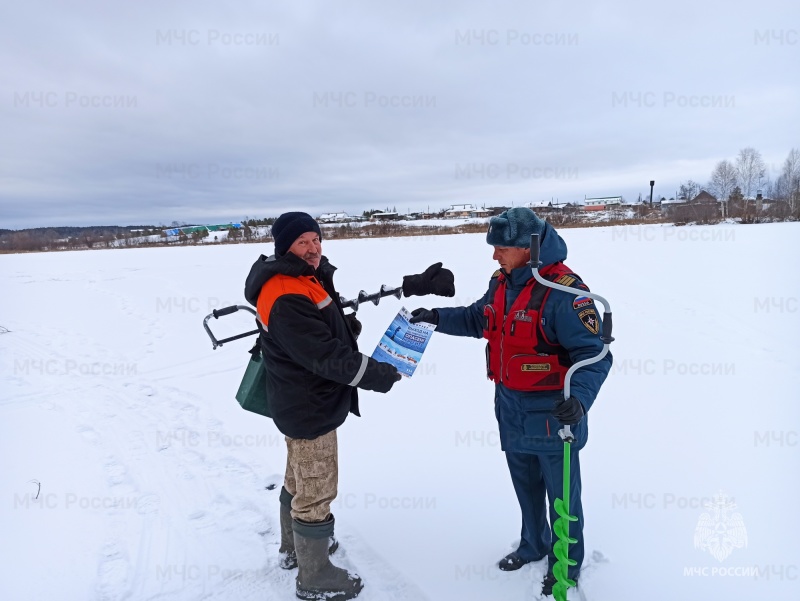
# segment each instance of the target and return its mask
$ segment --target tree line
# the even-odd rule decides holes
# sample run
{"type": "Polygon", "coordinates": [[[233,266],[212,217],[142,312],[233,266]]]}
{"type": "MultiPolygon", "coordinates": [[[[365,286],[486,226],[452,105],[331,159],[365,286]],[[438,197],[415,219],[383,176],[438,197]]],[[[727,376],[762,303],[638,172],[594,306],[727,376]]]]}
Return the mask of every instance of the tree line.
{"type": "Polygon", "coordinates": [[[703,185],[691,180],[680,184],[678,199],[691,200],[702,191],[710,193],[722,203],[722,217],[738,217],[750,221],[761,208],[756,201],[770,200],[785,204],[782,217],[800,218],[800,150],[792,148],[782,165],[779,176],[773,181],[768,173],[767,166],[760,152],[752,147],[747,147],[740,150],[734,160],[723,159],[717,163],[713,169],[707,184],[703,185]]]}

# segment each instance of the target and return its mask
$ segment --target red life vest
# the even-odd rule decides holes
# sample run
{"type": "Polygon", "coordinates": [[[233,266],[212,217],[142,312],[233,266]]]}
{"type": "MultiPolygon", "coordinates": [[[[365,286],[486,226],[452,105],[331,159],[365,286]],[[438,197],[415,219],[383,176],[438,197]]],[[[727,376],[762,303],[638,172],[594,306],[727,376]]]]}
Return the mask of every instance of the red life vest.
{"type": "MultiPolygon", "coordinates": [[[[543,331],[541,317],[542,309],[552,289],[540,284],[532,276],[507,312],[505,313],[506,277],[502,272],[497,277],[498,283],[492,302],[484,306],[484,320],[483,337],[488,340],[486,348],[487,377],[496,383],[501,383],[509,389],[523,391],[554,391],[563,389],[566,374],[572,363],[566,350],[559,344],[550,342],[543,331]]],[[[579,278],[564,263],[556,263],[541,269],[540,273],[545,279],[569,286],[579,278]]]]}

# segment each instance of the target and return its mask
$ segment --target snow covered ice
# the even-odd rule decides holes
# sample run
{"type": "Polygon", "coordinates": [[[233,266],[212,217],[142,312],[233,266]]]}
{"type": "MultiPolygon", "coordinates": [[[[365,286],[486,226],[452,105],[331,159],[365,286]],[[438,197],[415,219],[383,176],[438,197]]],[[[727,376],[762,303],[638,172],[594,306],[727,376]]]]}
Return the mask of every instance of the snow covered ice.
{"type": "MultiPolygon", "coordinates": [[[[200,323],[213,308],[243,303],[242,290],[250,263],[272,245],[239,245],[0,255],[0,325],[10,331],[0,334],[0,530],[3,536],[0,598],[64,600],[293,600],[295,573],[278,568],[278,499],[285,462],[285,442],[270,420],[243,411],[233,399],[253,340],[232,342],[214,351],[200,323]]],[[[613,227],[562,230],[570,251],[567,263],[611,303],[614,313],[614,367],[590,414],[590,441],[581,457],[588,566],[580,585],[589,600],[796,599],[800,577],[796,508],[799,491],[800,283],[797,276],[798,224],[613,227]]],[[[521,519],[497,435],[490,382],[485,379],[483,341],[434,334],[417,372],[386,395],[360,392],[362,419],[351,416],[340,430],[340,492],[334,508],[341,547],[332,561],[363,576],[363,600],[522,600],[535,598],[545,566],[543,561],[506,574],[494,565],[517,543],[521,519]]],[[[441,259],[456,275],[456,298],[404,298],[406,308],[462,305],[480,298],[496,266],[482,234],[323,242],[323,251],[338,268],[336,286],[345,297],[391,285],[441,259]]],[[[402,303],[391,298],[359,308],[361,350],[369,355],[402,303]]],[[[252,316],[242,313],[211,322],[218,337],[252,329],[252,316]]]]}

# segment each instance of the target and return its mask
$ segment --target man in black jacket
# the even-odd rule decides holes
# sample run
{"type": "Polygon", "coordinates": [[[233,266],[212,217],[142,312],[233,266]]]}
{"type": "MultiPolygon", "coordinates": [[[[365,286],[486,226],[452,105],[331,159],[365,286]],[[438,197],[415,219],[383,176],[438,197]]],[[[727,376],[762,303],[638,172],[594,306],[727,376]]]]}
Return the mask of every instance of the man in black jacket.
{"type": "MultiPolygon", "coordinates": [[[[339,546],[333,537],[334,519],[329,507],[337,494],[338,472],[338,453],[336,431],[350,412],[359,416],[357,388],[386,393],[401,376],[392,365],[379,362],[359,352],[356,340],[361,325],[353,314],[345,316],[333,283],[334,268],[321,253],[321,230],[315,220],[306,213],[292,212],[281,215],[272,227],[276,255],[267,258],[262,255],[252,267],[245,286],[245,298],[257,308],[261,347],[267,374],[267,391],[270,413],[287,442],[287,468],[281,495],[281,566],[287,569],[299,566],[296,594],[301,599],[352,599],[363,589],[363,582],[359,577],[333,565],[327,557],[339,546]]],[[[404,278],[405,295],[436,293],[453,296],[453,274],[436,264],[421,274],[404,278]]]]}

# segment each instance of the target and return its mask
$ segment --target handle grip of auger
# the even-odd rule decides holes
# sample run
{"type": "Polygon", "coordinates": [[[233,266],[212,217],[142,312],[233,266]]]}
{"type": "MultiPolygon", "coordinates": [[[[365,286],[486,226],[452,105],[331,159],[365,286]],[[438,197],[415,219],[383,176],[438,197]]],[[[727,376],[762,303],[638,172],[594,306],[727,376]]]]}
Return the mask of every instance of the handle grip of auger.
{"type": "Polygon", "coordinates": [[[239,309],[239,307],[235,305],[220,309],[216,309],[212,311],[212,315],[217,318],[237,312],[239,309]]]}
{"type": "Polygon", "coordinates": [[[571,426],[565,424],[564,427],[558,431],[559,437],[565,442],[563,443],[571,444],[575,442],[575,438],[571,430],[571,426]]]}
{"type": "Polygon", "coordinates": [[[530,244],[531,258],[530,263],[532,267],[537,268],[540,263],[539,259],[540,253],[540,249],[539,234],[531,234],[531,240],[530,244]]]}
{"type": "Polygon", "coordinates": [[[606,344],[610,344],[614,339],[612,335],[612,312],[604,312],[603,317],[602,331],[601,340],[606,344]]]}
{"type": "Polygon", "coordinates": [[[259,333],[258,329],[247,332],[220,340],[215,337],[208,324],[209,320],[213,317],[218,319],[219,317],[234,313],[240,310],[247,311],[257,318],[257,314],[255,310],[245,305],[236,305],[214,310],[204,318],[203,323],[204,328],[211,340],[214,349],[228,342],[239,339],[259,333]]]}

